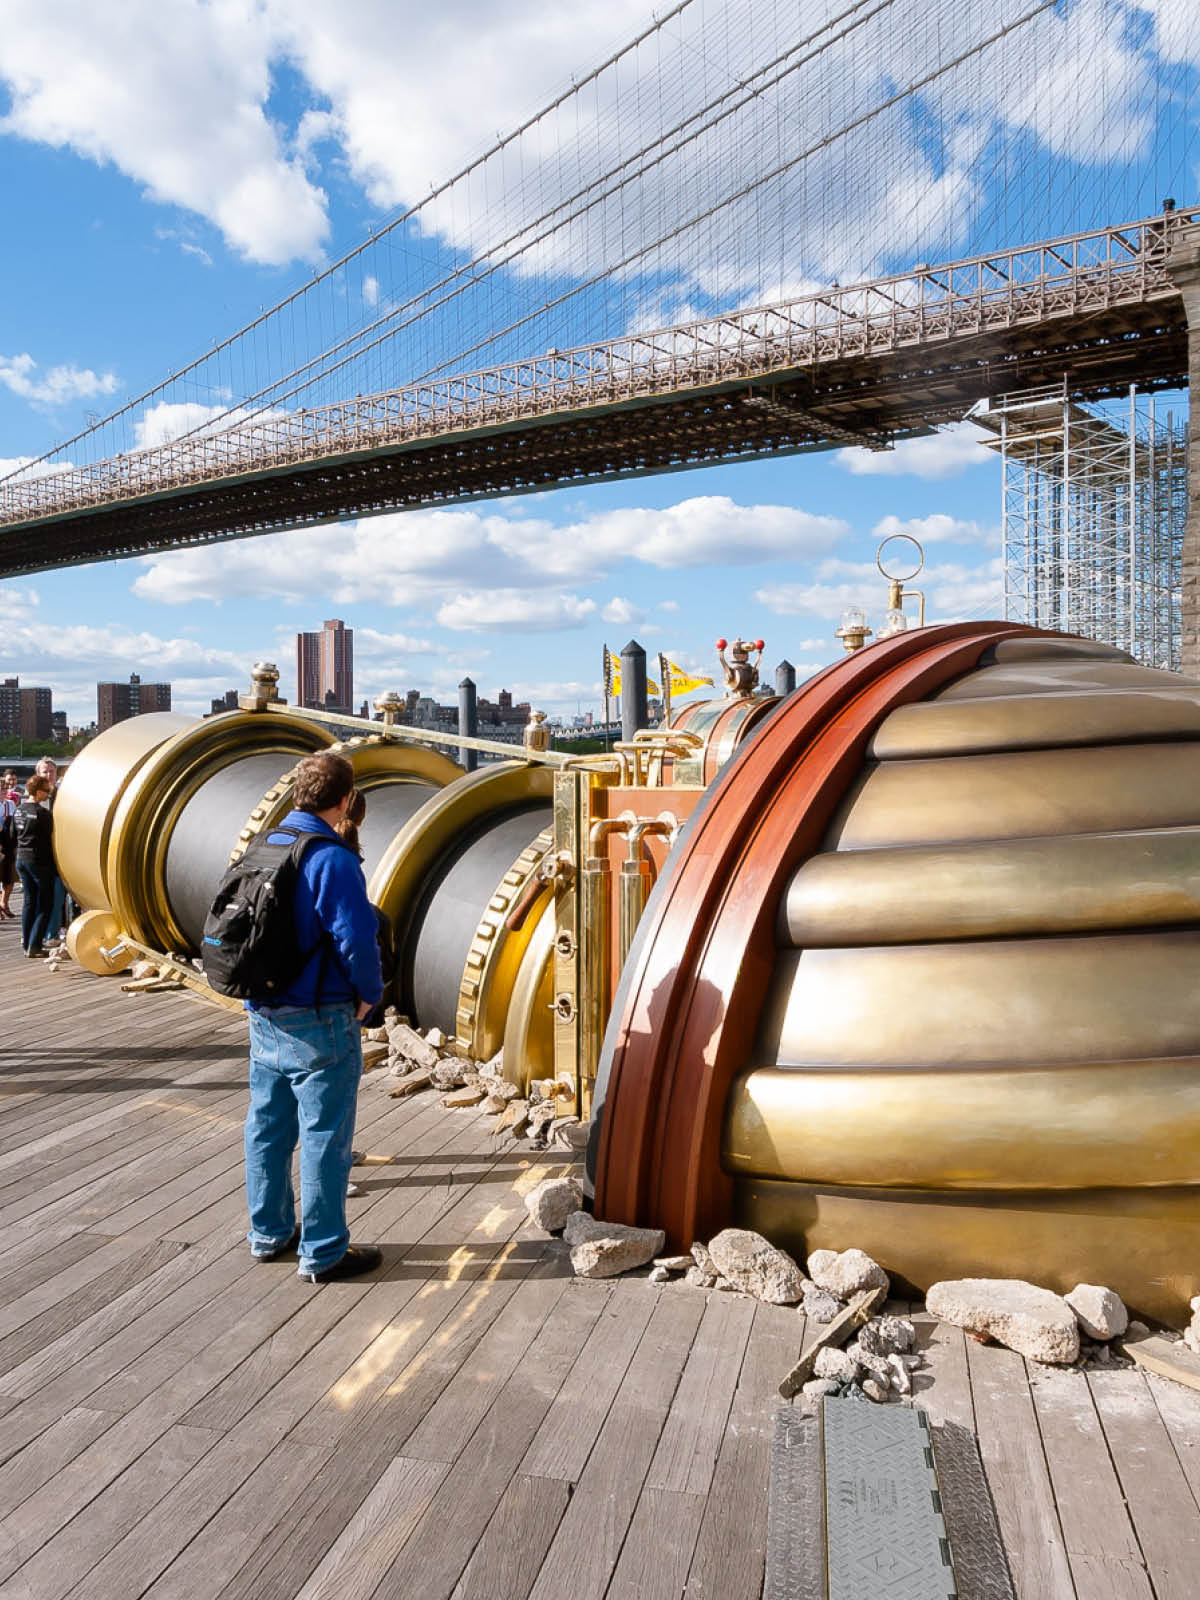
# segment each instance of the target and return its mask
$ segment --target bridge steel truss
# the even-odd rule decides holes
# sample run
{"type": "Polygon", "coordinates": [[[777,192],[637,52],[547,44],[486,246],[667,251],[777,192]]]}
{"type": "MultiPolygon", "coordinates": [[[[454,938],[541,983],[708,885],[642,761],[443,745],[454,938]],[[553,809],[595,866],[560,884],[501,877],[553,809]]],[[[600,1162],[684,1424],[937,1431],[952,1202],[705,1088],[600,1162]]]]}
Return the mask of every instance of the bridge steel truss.
{"type": "Polygon", "coordinates": [[[1074,401],[1179,384],[1187,373],[1187,326],[1181,294],[1169,277],[1168,258],[1175,231],[1200,213],[1180,212],[992,254],[649,333],[629,336],[312,409],[276,412],[111,459],[12,478],[0,484],[0,576],[248,536],[300,525],[726,460],[858,442],[873,448],[960,416],[981,397],[1064,381],[1074,401]]]}
{"type": "Polygon", "coordinates": [[[1188,419],[1157,407],[1153,395],[1140,405],[1135,387],[1129,390],[1127,413],[1076,403],[1061,385],[1007,396],[975,414],[993,433],[1002,461],[1004,587],[1006,619],[1082,635],[1129,650],[1144,665],[1178,671],[1181,664],[1181,554],[1188,508],[1188,419]]]}

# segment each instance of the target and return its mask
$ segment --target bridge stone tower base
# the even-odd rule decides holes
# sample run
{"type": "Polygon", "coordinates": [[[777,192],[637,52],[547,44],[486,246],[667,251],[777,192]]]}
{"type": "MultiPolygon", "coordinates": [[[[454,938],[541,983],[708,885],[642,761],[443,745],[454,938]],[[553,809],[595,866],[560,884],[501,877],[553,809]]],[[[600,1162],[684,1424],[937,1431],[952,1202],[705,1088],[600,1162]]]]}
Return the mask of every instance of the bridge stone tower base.
{"type": "Polygon", "coordinates": [[[1188,512],[1182,549],[1181,640],[1181,670],[1185,676],[1200,677],[1200,414],[1196,409],[1200,388],[1200,225],[1192,224],[1180,228],[1174,238],[1169,257],[1170,278],[1181,290],[1188,327],[1188,371],[1190,416],[1188,470],[1188,512]]]}

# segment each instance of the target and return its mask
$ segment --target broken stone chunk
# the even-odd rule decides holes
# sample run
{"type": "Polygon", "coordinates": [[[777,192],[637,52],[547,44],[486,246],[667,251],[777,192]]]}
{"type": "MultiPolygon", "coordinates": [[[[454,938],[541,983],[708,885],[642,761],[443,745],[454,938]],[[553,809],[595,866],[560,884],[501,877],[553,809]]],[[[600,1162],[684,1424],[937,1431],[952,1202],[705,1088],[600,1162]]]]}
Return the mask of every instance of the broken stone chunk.
{"type": "Polygon", "coordinates": [[[661,1251],[665,1242],[664,1230],[638,1228],[622,1224],[600,1221],[582,1210],[572,1213],[567,1219],[563,1235],[570,1248],[572,1266],[577,1276],[593,1278],[610,1277],[645,1265],[661,1251]]]}
{"type": "Polygon", "coordinates": [[[691,1245],[691,1253],[696,1265],[703,1272],[715,1278],[717,1274],[717,1269],[707,1248],[703,1243],[696,1241],[691,1245]]]}
{"type": "Polygon", "coordinates": [[[891,1371],[891,1385],[900,1394],[907,1395],[911,1393],[911,1377],[907,1366],[898,1353],[893,1353],[886,1357],[891,1371]]]}
{"type": "MultiPolygon", "coordinates": [[[[454,1059],[443,1060],[438,1058],[431,1069],[431,1079],[435,1088],[445,1092],[463,1087],[465,1082],[461,1062],[454,1059]]],[[[480,1090],[480,1098],[484,1092],[480,1090]]]]}
{"type": "Polygon", "coordinates": [[[889,1278],[880,1266],[861,1250],[849,1249],[840,1253],[827,1250],[815,1251],[808,1259],[807,1266],[808,1274],[818,1287],[840,1300],[847,1301],[859,1292],[877,1287],[889,1288],[889,1278]]]}
{"type": "Polygon", "coordinates": [[[662,1268],[671,1273],[685,1272],[693,1266],[694,1260],[691,1254],[659,1257],[655,1259],[654,1264],[655,1268],[662,1268]]]}
{"type": "Polygon", "coordinates": [[[1127,1311],[1119,1296],[1113,1291],[1103,1286],[1079,1284],[1064,1297],[1075,1314],[1083,1331],[1092,1339],[1102,1342],[1122,1335],[1127,1331],[1129,1320],[1127,1311]]]}
{"type": "Polygon", "coordinates": [[[906,1319],[887,1315],[872,1318],[859,1333],[859,1341],[865,1350],[885,1357],[894,1352],[906,1352],[912,1349],[916,1335],[914,1325],[906,1319]]]}
{"type": "Polygon", "coordinates": [[[768,1304],[795,1304],[802,1296],[802,1276],[794,1260],[759,1234],[750,1230],[729,1228],[722,1231],[709,1242],[708,1251],[717,1271],[735,1287],[768,1304]]]}
{"type": "Polygon", "coordinates": [[[686,1271],[684,1281],[691,1286],[707,1290],[715,1287],[718,1279],[715,1273],[707,1272],[701,1267],[693,1265],[686,1271]]]}
{"type": "Polygon", "coordinates": [[[837,1380],[825,1378],[811,1379],[802,1386],[801,1395],[801,1410],[810,1415],[815,1414],[824,1398],[829,1395],[837,1395],[842,1387],[837,1380]]]}
{"type": "Polygon", "coordinates": [[[672,1275],[667,1269],[659,1266],[654,1266],[648,1276],[648,1281],[657,1284],[662,1284],[671,1281],[672,1275]]]}
{"type": "Polygon", "coordinates": [[[427,1044],[438,1050],[443,1050],[447,1044],[447,1036],[444,1031],[437,1027],[433,1027],[426,1030],[424,1037],[427,1044]]]}
{"type": "Polygon", "coordinates": [[[466,1086],[444,1096],[442,1100],[442,1105],[451,1108],[467,1108],[480,1104],[485,1098],[484,1092],[480,1086],[466,1086]]]}
{"type": "Polygon", "coordinates": [[[965,1279],[934,1283],[927,1295],[926,1306],[932,1315],[975,1334],[984,1334],[1032,1359],[1059,1365],[1073,1364],[1079,1354],[1079,1326],[1074,1312],[1061,1296],[1021,1280],[965,1279]]]}
{"type": "Polygon", "coordinates": [[[531,1222],[548,1232],[557,1232],[563,1229],[569,1217],[581,1208],[583,1191],[581,1181],[575,1175],[559,1178],[549,1178],[542,1181],[525,1196],[525,1205],[531,1222]]]}
{"type": "Polygon", "coordinates": [[[413,1069],[401,1074],[397,1079],[390,1092],[391,1097],[405,1097],[429,1086],[431,1082],[431,1073],[425,1069],[413,1069]]]}
{"type": "Polygon", "coordinates": [[[813,1367],[814,1375],[819,1378],[827,1378],[846,1383],[857,1382],[859,1375],[859,1365],[846,1350],[828,1345],[817,1352],[813,1367]]]}
{"type": "Polygon", "coordinates": [[[872,1376],[864,1378],[861,1387],[864,1394],[873,1402],[879,1404],[886,1403],[889,1395],[890,1384],[872,1376]]]}
{"type": "Polygon", "coordinates": [[[817,1323],[826,1324],[832,1321],[842,1308],[840,1302],[827,1292],[808,1279],[803,1279],[803,1311],[807,1317],[817,1323]]]}
{"type": "Polygon", "coordinates": [[[438,1064],[439,1058],[437,1049],[420,1036],[416,1031],[406,1024],[400,1022],[390,1030],[388,1035],[389,1043],[393,1051],[418,1066],[431,1070],[438,1064]]]}

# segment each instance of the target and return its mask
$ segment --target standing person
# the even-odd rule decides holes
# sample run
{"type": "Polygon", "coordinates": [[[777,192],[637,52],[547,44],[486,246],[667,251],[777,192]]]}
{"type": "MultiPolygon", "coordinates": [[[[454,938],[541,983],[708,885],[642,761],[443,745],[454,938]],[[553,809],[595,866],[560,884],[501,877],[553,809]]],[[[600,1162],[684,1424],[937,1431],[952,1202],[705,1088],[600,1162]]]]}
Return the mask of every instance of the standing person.
{"type": "MultiPolygon", "coordinates": [[[[271,1004],[247,1000],[250,1026],[250,1105],[244,1133],[251,1252],[258,1260],[274,1260],[298,1242],[300,1277],[319,1284],[360,1276],[381,1264],[379,1248],[350,1244],[345,1205],[362,1056],[360,1022],[382,998],[375,912],[368,901],[361,864],[335,831],[349,810],[354,786],[353,767],[344,757],[323,751],[299,762],[294,785],[294,808],[278,828],[313,837],[300,862],[293,907],[299,950],[310,952],[301,971],[271,1004]],[[298,1234],[290,1165],[298,1139],[300,1148],[301,1219],[298,1234]]],[[[268,834],[268,843],[289,843],[288,831],[268,834]]]]}
{"type": "Polygon", "coordinates": [[[42,957],[53,906],[55,871],[52,841],[53,817],[46,803],[50,790],[46,778],[36,774],[26,782],[26,795],[16,811],[16,869],[21,881],[23,893],[22,920],[22,948],[28,958],[42,957]]]}
{"type": "MultiPolygon", "coordinates": [[[[46,941],[57,940],[61,935],[64,927],[66,886],[51,858],[54,869],[54,882],[52,894],[52,903],[46,931],[46,941]]],[[[35,774],[46,779],[49,789],[47,804],[49,811],[53,811],[58,791],[58,766],[52,757],[41,757],[36,764],[35,774]]]]}
{"type": "Polygon", "coordinates": [[[0,920],[13,920],[15,915],[9,904],[15,876],[16,842],[16,818],[17,802],[10,791],[8,779],[13,775],[5,774],[0,794],[0,920]]]}
{"type": "Polygon", "coordinates": [[[20,804],[21,794],[18,788],[16,774],[10,769],[6,769],[0,782],[0,799],[7,799],[12,800],[14,804],[20,804]]]}

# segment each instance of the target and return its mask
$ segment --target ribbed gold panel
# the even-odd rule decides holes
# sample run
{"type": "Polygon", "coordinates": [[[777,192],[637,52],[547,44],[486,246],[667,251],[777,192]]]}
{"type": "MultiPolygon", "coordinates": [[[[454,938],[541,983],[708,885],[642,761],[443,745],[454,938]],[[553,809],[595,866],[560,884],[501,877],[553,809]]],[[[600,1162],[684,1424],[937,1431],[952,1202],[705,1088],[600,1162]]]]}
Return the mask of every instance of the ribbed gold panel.
{"type": "Polygon", "coordinates": [[[831,824],[825,848],[851,849],[1183,826],[1197,822],[1200,811],[1200,741],[1178,743],[1135,744],[884,762],[868,767],[831,824]]]}
{"type": "Polygon", "coordinates": [[[1106,1284],[1118,1292],[1135,1314],[1178,1325],[1188,1320],[1188,1300],[1200,1291],[1200,1188],[1049,1191],[1004,1196],[992,1191],[978,1196],[847,1190],[743,1178],[735,1184],[735,1218],[741,1225],[757,1229],[801,1258],[815,1249],[860,1246],[894,1276],[924,1292],[935,1280],[966,1276],[1020,1277],[1064,1293],[1080,1282],[1106,1284]]]}
{"type": "Polygon", "coordinates": [[[1153,690],[1096,690],[1028,696],[999,696],[967,701],[928,701],[899,708],[884,721],[872,740],[868,755],[880,761],[996,751],[1078,746],[1166,738],[1200,739],[1200,685],[1181,684],[1176,688],[1164,687],[1153,690]]]}
{"type": "Polygon", "coordinates": [[[780,952],[754,1058],[763,1063],[805,1066],[876,1066],[1080,1063],[1200,1054],[1200,929],[1093,936],[780,952]]]}
{"type": "Polygon", "coordinates": [[[786,892],[779,934],[781,943],[808,948],[1092,931],[1200,922],[1200,827],[882,850],[827,852],[810,859],[795,874],[786,892]]]}
{"type": "Polygon", "coordinates": [[[1119,661],[1080,658],[1039,660],[986,667],[965,675],[938,693],[937,701],[956,701],[991,696],[1031,695],[1100,689],[1135,690],[1139,688],[1159,689],[1165,682],[1187,682],[1159,670],[1119,661]]]}
{"type": "Polygon", "coordinates": [[[1009,1069],[932,1071],[921,1069],[810,1071],[764,1068],[741,1077],[731,1094],[722,1155],[727,1169],[738,1174],[838,1186],[971,1190],[1076,1189],[1186,1185],[1200,1180],[1200,1057],[1009,1069]]]}
{"type": "Polygon", "coordinates": [[[1024,637],[1018,636],[1000,641],[984,654],[980,665],[1007,665],[1032,661],[1078,660],[1085,659],[1132,663],[1133,657],[1124,649],[1092,640],[1067,636],[1057,637],[1024,637]]]}

